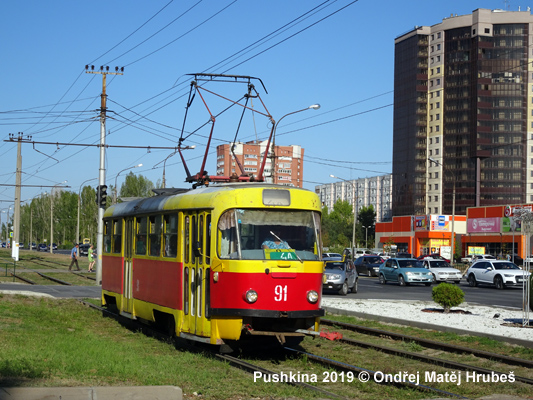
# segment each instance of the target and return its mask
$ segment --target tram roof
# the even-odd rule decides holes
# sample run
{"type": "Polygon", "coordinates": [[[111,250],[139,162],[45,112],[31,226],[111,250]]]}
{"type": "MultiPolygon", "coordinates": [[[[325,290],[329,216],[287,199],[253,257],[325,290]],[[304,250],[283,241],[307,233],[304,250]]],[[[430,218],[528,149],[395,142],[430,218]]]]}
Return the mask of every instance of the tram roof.
{"type": "Polygon", "coordinates": [[[286,190],[314,194],[314,192],[301,188],[271,184],[262,182],[254,183],[231,183],[215,184],[205,187],[193,189],[179,189],[175,188],[163,189],[156,189],[157,196],[144,198],[140,198],[129,201],[116,204],[108,208],[105,212],[104,217],[123,216],[161,212],[174,209],[210,209],[214,208],[214,197],[224,196],[229,191],[234,191],[242,193],[245,190],[259,190],[263,189],[286,190]]]}

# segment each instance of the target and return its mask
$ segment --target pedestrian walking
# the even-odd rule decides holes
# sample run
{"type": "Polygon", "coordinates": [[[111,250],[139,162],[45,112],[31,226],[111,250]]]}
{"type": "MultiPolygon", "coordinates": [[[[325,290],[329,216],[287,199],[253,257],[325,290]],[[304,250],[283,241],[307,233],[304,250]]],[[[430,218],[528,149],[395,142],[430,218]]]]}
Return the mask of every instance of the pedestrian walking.
{"type": "Polygon", "coordinates": [[[88,252],[88,259],[89,263],[88,268],[88,272],[93,272],[93,267],[95,263],[94,256],[94,248],[92,244],[91,244],[89,249],[88,252]]]}
{"type": "Polygon", "coordinates": [[[73,264],[76,264],[77,270],[78,272],[80,269],[78,263],[78,250],[79,244],[75,244],[75,245],[71,251],[71,263],[69,266],[69,271],[71,271],[73,264]]]}

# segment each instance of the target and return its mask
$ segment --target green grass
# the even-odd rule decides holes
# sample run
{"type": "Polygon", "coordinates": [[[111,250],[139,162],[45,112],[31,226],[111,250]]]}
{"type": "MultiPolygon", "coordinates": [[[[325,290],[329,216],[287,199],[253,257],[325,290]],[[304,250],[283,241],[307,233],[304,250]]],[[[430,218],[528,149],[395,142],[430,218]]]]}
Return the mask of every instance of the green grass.
{"type": "Polygon", "coordinates": [[[98,386],[121,385],[127,386],[158,385],[173,385],[181,387],[185,393],[197,392],[207,399],[226,399],[244,396],[251,398],[266,394],[275,397],[309,397],[309,393],[284,385],[276,385],[254,382],[252,376],[214,359],[208,355],[177,348],[172,343],[165,343],[137,332],[130,331],[112,319],[102,317],[100,313],[84,306],[76,300],[56,300],[44,298],[4,295],[0,296],[0,386],[98,386]]]}

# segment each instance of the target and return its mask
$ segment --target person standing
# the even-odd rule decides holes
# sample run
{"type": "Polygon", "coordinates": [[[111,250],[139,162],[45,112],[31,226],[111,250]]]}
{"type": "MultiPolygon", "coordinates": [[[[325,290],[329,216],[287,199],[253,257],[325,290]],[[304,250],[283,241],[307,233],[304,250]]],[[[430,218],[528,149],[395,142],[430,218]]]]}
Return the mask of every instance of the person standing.
{"type": "Polygon", "coordinates": [[[71,251],[71,263],[69,266],[69,271],[71,271],[73,264],[76,264],[77,270],[78,272],[80,269],[78,263],[78,250],[79,244],[76,243],[72,250],[71,251]]]}
{"type": "Polygon", "coordinates": [[[88,268],[88,272],[93,272],[93,267],[95,263],[94,256],[94,248],[92,244],[91,244],[89,249],[88,252],[88,259],[89,263],[88,268]]]}

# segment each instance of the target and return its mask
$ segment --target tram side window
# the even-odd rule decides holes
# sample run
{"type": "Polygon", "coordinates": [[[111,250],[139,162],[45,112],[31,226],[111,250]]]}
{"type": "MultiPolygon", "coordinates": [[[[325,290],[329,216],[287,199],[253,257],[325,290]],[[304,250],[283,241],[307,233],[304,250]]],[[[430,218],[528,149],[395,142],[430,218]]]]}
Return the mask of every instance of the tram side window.
{"type": "Polygon", "coordinates": [[[205,250],[206,264],[210,265],[210,259],[211,245],[210,240],[211,242],[211,214],[206,215],[206,248],[205,250]]]}
{"type": "Polygon", "coordinates": [[[149,252],[150,256],[159,257],[161,252],[161,245],[162,223],[162,218],[161,214],[156,216],[149,216],[150,226],[150,243],[149,252]]]}
{"type": "Polygon", "coordinates": [[[164,256],[173,258],[177,256],[177,237],[178,223],[178,219],[177,215],[164,215],[164,256]]]}
{"type": "Polygon", "coordinates": [[[121,253],[122,233],[122,220],[115,220],[117,221],[113,221],[114,228],[113,233],[113,253],[121,253]]]}
{"type": "Polygon", "coordinates": [[[185,254],[185,262],[189,264],[189,252],[190,254],[189,247],[189,242],[190,224],[190,220],[189,216],[185,216],[185,224],[184,241],[183,246],[184,244],[185,254]]]}
{"type": "Polygon", "coordinates": [[[111,221],[104,221],[104,252],[106,253],[110,253],[111,251],[111,231],[112,233],[111,225],[111,221]]]}
{"type": "Polygon", "coordinates": [[[137,220],[136,242],[135,249],[135,255],[146,255],[147,231],[147,217],[138,217],[137,220]]]}
{"type": "Polygon", "coordinates": [[[218,252],[219,252],[221,258],[236,258],[237,253],[238,249],[237,234],[235,219],[235,215],[233,211],[229,211],[224,213],[219,220],[218,226],[219,238],[218,242],[219,246],[218,252]]]}

